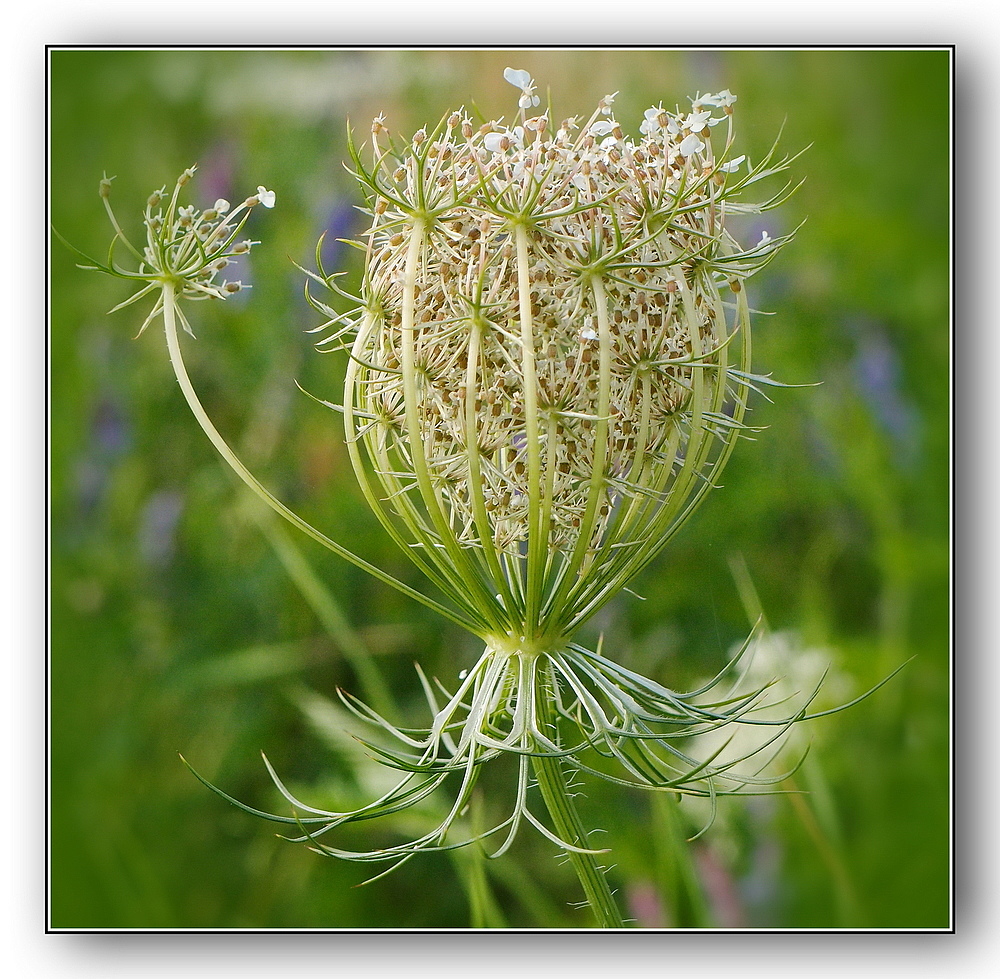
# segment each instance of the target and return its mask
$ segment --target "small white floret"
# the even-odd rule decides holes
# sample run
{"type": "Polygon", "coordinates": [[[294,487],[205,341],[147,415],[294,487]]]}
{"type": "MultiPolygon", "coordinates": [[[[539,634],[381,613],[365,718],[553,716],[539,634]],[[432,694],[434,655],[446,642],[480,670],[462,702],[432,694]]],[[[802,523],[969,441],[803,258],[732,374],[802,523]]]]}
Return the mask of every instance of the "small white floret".
{"type": "Polygon", "coordinates": [[[706,111],[698,111],[690,113],[685,121],[685,127],[692,133],[697,133],[702,131],[710,122],[710,112],[706,111]]]}
{"type": "Polygon", "coordinates": [[[682,141],[679,147],[679,152],[686,158],[704,149],[705,145],[696,134],[691,133],[682,141]]]}
{"type": "Polygon", "coordinates": [[[652,107],[644,111],[644,119],[639,128],[642,135],[655,135],[661,128],[659,118],[663,111],[662,107],[652,107]]]}
{"type": "Polygon", "coordinates": [[[504,77],[507,82],[521,90],[522,94],[518,103],[520,108],[527,108],[538,106],[540,101],[539,97],[534,94],[535,87],[529,71],[507,67],[504,71],[504,77]]]}

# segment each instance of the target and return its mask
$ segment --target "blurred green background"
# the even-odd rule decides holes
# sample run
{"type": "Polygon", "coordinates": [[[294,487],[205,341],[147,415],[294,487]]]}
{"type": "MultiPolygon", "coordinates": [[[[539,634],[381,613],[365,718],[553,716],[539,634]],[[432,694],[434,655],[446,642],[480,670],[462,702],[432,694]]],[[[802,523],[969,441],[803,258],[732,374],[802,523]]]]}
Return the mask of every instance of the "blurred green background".
{"type": "MultiPolygon", "coordinates": [[[[827,704],[853,697],[914,656],[905,671],[856,708],[808,724],[809,759],[787,787],[809,792],[727,800],[711,830],[676,856],[670,810],[644,795],[588,783],[583,809],[613,850],[613,887],[639,926],[944,928],[950,925],[949,326],[950,54],[946,51],[421,51],[55,50],[50,53],[51,210],[54,227],[84,251],[103,257],[111,234],[96,190],[102,174],[116,175],[111,199],[128,233],[137,235],[145,197],[197,162],[193,201],[240,200],[261,184],[277,192],[277,208],[252,215],[252,293],[190,308],[198,339],[187,344],[189,367],[211,416],[269,488],[331,536],[417,586],[420,579],[376,525],[355,488],[336,416],[294,387],[337,401],[343,363],[315,352],[305,331],[317,324],[293,261],[310,266],[319,234],[330,232],[324,260],[357,276],[357,253],[332,241],[363,230],[359,190],[343,167],[347,118],[363,137],[373,116],[384,111],[392,132],[407,134],[464,104],[490,118],[513,115],[517,93],[501,79],[505,65],[527,68],[561,117],[589,114],[602,94],[618,91],[617,116],[633,134],[646,106],[728,88],[737,94],[738,150],[759,159],[781,127],[786,152],[812,145],[792,170],[807,181],[791,202],[740,229],[748,238],[785,232],[808,218],[798,237],[751,286],[756,319],[755,369],[798,385],[755,400],[756,442],[740,442],[718,490],[634,588],[648,600],[619,599],[594,624],[611,656],[679,688],[721,667],[758,601],[773,632],[772,657],[792,679],[828,663],[827,704]]],[[[124,283],[74,268],[74,257],[56,242],[51,259],[51,507],[50,902],[53,928],[577,927],[589,925],[572,872],[545,841],[527,833],[509,857],[484,863],[470,851],[415,859],[389,878],[355,889],[370,868],[333,861],[276,838],[274,826],[237,811],[196,782],[177,755],[248,804],[287,813],[260,760],[261,750],[306,801],[333,806],[366,798],[380,777],[351,744],[334,692],[371,686],[359,654],[373,658],[404,725],[427,722],[412,661],[448,682],[479,653],[474,640],[317,547],[263,524],[188,413],[171,375],[158,326],[133,341],[144,311],[105,312],[128,295],[124,283]]],[[[430,811],[342,833],[341,844],[366,848],[413,830],[430,811]]],[[[704,812],[682,806],[680,830],[694,832],[704,812]]]]}

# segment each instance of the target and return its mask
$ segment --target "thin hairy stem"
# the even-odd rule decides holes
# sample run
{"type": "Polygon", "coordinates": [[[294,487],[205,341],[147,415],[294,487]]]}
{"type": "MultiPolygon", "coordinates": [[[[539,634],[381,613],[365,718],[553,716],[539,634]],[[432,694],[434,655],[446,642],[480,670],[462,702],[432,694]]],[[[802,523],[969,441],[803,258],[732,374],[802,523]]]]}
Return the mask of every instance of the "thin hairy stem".
{"type": "MultiPolygon", "coordinates": [[[[584,851],[588,846],[588,836],[567,786],[561,760],[546,754],[532,758],[533,768],[539,789],[553,823],[557,835],[580,849],[565,851],[576,873],[599,926],[603,928],[624,928],[624,922],[606,876],[595,855],[584,851]]],[[[536,700],[536,714],[539,725],[548,732],[554,732],[555,720],[550,698],[544,691],[536,700]]]]}

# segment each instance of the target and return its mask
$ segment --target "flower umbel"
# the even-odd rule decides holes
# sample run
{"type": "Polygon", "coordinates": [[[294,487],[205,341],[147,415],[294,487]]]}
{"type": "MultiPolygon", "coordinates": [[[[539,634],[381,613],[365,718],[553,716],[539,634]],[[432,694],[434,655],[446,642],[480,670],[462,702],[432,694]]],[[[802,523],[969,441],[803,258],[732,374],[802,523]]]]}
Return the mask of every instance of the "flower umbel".
{"type": "MultiPolygon", "coordinates": [[[[149,294],[156,294],[156,304],[138,331],[140,336],[154,319],[163,312],[165,291],[170,290],[173,299],[224,299],[248,287],[239,281],[218,280],[221,273],[239,257],[248,253],[258,242],[238,239],[253,207],[260,203],[271,209],[275,203],[275,193],[262,187],[232,210],[228,201],[219,198],[212,207],[200,210],[191,205],[182,206],[179,201],[181,190],[190,182],[196,171],[193,165],[179,176],[170,195],[164,187],[149,195],[143,214],[146,242],[140,251],[125,235],[110,204],[111,179],[105,176],[100,183],[100,195],[116,233],[105,265],[88,258],[88,264],[79,267],[100,271],[142,284],[135,293],[115,308],[120,309],[149,294]],[[120,242],[138,263],[134,271],[121,268],[115,261],[115,245],[120,242]]],[[[175,307],[177,317],[186,331],[193,336],[190,325],[179,307],[175,307]]]]}
{"type": "Polygon", "coordinates": [[[565,125],[552,134],[543,115],[509,131],[494,123],[475,131],[458,111],[399,153],[374,135],[375,165],[370,171],[354,156],[373,213],[361,302],[346,314],[318,304],[330,316],[320,349],[350,348],[342,408],[352,460],[369,501],[389,531],[463,612],[471,630],[491,644],[541,652],[559,648],[656,555],[711,486],[741,431],[750,387],[750,317],[743,281],[772,258],[786,238],[743,249],[725,227],[729,214],[760,209],[736,200],[747,185],[788,165],[769,158],[740,176],[727,161],[733,121],[718,157],[712,149],[707,112],[648,111],[642,137],[634,142],[600,109],[577,132],[565,125]]]}

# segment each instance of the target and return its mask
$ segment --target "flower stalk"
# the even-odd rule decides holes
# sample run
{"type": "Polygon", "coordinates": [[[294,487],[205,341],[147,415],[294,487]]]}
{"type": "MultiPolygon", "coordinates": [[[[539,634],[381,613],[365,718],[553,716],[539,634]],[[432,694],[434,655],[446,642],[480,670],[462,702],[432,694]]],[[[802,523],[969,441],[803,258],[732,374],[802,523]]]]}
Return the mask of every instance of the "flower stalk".
{"type": "MultiPolygon", "coordinates": [[[[558,838],[573,843],[577,848],[566,851],[599,927],[618,929],[624,928],[625,924],[604,870],[598,862],[597,854],[587,849],[588,844],[587,833],[576,807],[559,759],[541,752],[532,759],[535,777],[546,808],[551,818],[558,838]]],[[[552,718],[549,697],[542,697],[539,702],[543,727],[553,733],[556,721],[552,718]]]]}

